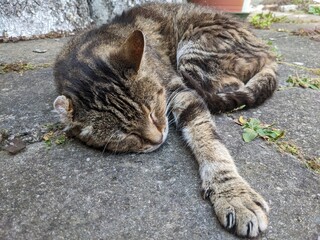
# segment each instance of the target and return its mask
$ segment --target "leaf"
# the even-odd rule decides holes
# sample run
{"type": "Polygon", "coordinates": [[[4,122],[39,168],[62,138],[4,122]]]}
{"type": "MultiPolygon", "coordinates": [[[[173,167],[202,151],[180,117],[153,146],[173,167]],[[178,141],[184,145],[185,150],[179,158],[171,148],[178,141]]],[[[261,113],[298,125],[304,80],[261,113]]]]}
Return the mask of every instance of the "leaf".
{"type": "Polygon", "coordinates": [[[257,132],[259,136],[264,137],[266,136],[266,134],[264,130],[260,128],[255,131],[257,132]]]}
{"type": "Polygon", "coordinates": [[[261,123],[258,119],[254,118],[250,118],[248,122],[246,123],[248,123],[248,127],[254,129],[258,127],[259,127],[259,126],[261,123]]]}
{"type": "Polygon", "coordinates": [[[275,129],[264,129],[264,131],[266,135],[267,136],[272,139],[269,139],[274,141],[278,139],[284,135],[284,131],[283,130],[275,129]]]}
{"type": "Polygon", "coordinates": [[[242,136],[244,141],[246,142],[250,142],[255,139],[258,135],[259,134],[252,129],[248,128],[246,128],[246,130],[245,128],[242,136]]]}
{"type": "Polygon", "coordinates": [[[283,137],[285,135],[285,131],[284,130],[277,129],[273,131],[276,131],[277,135],[277,137],[273,140],[278,140],[278,139],[283,137]]]}
{"type": "Polygon", "coordinates": [[[243,125],[248,121],[242,116],[240,116],[238,120],[238,122],[242,125],[243,125]]]}

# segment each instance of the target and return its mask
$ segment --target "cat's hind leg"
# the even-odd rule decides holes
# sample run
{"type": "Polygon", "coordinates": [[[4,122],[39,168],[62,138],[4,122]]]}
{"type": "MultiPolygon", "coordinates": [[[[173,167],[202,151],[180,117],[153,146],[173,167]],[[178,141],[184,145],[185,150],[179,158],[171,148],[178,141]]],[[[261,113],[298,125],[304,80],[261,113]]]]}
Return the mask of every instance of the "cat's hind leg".
{"type": "MultiPolygon", "coordinates": [[[[274,93],[277,87],[277,64],[271,54],[270,55],[263,45],[258,45],[252,49],[247,46],[250,43],[245,43],[238,45],[232,41],[212,36],[214,35],[205,33],[201,36],[195,35],[179,43],[177,53],[177,70],[183,78],[185,84],[190,88],[196,90],[199,95],[204,99],[211,113],[227,112],[243,105],[247,108],[255,107],[261,104],[274,93]]],[[[251,39],[252,42],[257,42],[251,39]]]]}

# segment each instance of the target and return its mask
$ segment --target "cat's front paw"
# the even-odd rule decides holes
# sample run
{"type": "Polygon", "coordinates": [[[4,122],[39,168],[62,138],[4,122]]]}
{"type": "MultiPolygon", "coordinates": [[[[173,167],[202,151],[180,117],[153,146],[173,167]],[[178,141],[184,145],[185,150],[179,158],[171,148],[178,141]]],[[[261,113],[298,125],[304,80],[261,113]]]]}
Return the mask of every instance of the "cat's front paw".
{"type": "Polygon", "coordinates": [[[229,230],[234,230],[237,235],[248,237],[256,237],[261,232],[265,231],[268,225],[268,216],[267,216],[269,209],[268,205],[264,199],[257,193],[245,182],[241,178],[240,180],[233,183],[235,184],[224,186],[203,186],[204,193],[204,197],[209,197],[214,207],[215,212],[221,224],[229,230]]]}

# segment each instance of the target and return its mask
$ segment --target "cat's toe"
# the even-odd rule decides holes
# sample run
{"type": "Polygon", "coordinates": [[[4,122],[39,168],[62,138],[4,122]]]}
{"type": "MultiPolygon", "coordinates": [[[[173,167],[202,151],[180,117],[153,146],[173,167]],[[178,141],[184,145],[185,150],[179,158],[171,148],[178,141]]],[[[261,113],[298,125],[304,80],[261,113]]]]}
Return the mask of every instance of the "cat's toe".
{"type": "Polygon", "coordinates": [[[234,207],[230,204],[224,199],[218,199],[214,204],[215,212],[217,216],[219,221],[223,226],[229,230],[233,228],[235,228],[234,227],[236,223],[236,213],[234,207]]]}
{"type": "Polygon", "coordinates": [[[259,195],[250,188],[246,193],[242,193],[239,195],[232,196],[228,195],[229,196],[220,195],[212,196],[211,199],[213,203],[215,211],[219,221],[225,228],[229,230],[233,230],[237,235],[245,237],[255,237],[259,235],[259,233],[265,231],[268,225],[268,220],[267,213],[269,208],[267,204],[260,195],[259,195]]]}
{"type": "Polygon", "coordinates": [[[241,236],[252,237],[256,237],[259,233],[259,226],[257,216],[249,210],[243,207],[236,207],[236,223],[235,230],[237,235],[241,236]]]}

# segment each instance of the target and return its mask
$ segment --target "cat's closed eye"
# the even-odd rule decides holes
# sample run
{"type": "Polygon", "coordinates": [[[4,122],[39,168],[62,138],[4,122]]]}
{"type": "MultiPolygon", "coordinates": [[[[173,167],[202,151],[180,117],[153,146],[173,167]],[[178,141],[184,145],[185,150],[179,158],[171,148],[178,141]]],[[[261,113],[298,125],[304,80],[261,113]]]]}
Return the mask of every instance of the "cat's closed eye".
{"type": "Polygon", "coordinates": [[[154,111],[150,113],[149,116],[151,120],[151,122],[155,125],[159,124],[158,123],[158,120],[156,116],[154,111]]]}

